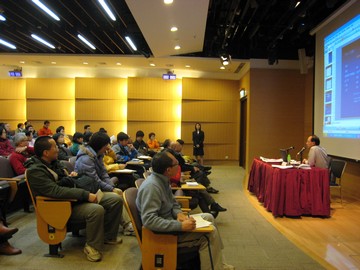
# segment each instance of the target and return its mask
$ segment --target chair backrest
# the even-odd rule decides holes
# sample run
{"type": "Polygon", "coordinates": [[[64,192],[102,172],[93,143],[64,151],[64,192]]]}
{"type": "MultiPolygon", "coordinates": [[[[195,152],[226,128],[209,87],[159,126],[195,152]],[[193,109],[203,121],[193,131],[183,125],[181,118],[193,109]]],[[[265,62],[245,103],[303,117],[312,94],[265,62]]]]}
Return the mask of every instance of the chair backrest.
{"type": "Polygon", "coordinates": [[[141,185],[145,180],[146,179],[140,178],[136,180],[135,179],[135,184],[136,188],[139,188],[141,185]]]}
{"type": "Polygon", "coordinates": [[[143,174],[143,175],[145,179],[152,174],[151,173],[150,171],[145,171],[143,174]]]}
{"type": "Polygon", "coordinates": [[[74,166],[70,161],[64,160],[60,160],[60,164],[61,162],[65,167],[69,174],[74,171],[74,166]]]}
{"type": "Polygon", "coordinates": [[[15,177],[15,174],[10,163],[10,160],[8,158],[0,156],[0,177],[7,178],[11,178],[15,177]]]}
{"type": "Polygon", "coordinates": [[[129,215],[133,225],[140,248],[142,244],[142,223],[140,215],[138,210],[136,206],[136,200],[138,189],[133,187],[126,189],[123,194],[124,202],[129,215]]]}
{"type": "Polygon", "coordinates": [[[346,165],[347,163],[346,161],[340,160],[332,159],[330,165],[331,173],[337,178],[341,178],[345,170],[346,165]]]}

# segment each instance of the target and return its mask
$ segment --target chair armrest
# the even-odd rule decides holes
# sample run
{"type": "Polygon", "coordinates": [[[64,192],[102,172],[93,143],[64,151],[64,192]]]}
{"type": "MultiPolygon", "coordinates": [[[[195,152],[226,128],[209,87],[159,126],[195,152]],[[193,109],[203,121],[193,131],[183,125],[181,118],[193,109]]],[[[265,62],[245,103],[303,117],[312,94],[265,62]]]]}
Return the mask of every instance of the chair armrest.
{"type": "Polygon", "coordinates": [[[22,178],[10,178],[0,177],[0,181],[10,181],[19,182],[24,179],[22,178]]]}
{"type": "Polygon", "coordinates": [[[36,196],[36,201],[41,201],[39,200],[44,201],[64,201],[75,202],[78,200],[76,199],[67,199],[57,198],[42,196],[36,196]]]}

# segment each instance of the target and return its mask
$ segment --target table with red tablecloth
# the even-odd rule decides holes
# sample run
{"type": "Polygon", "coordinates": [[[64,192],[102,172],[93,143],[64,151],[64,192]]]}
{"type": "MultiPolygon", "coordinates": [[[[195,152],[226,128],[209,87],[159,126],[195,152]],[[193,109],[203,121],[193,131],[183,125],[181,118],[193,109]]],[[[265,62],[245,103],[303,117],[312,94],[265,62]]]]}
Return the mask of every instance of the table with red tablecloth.
{"type": "Polygon", "coordinates": [[[272,212],[274,216],[299,216],[303,215],[322,216],[330,217],[330,199],[329,176],[329,170],[319,168],[303,169],[292,168],[288,169],[283,169],[272,167],[272,163],[267,163],[258,159],[254,159],[249,175],[248,190],[255,195],[268,211],[272,212]]]}

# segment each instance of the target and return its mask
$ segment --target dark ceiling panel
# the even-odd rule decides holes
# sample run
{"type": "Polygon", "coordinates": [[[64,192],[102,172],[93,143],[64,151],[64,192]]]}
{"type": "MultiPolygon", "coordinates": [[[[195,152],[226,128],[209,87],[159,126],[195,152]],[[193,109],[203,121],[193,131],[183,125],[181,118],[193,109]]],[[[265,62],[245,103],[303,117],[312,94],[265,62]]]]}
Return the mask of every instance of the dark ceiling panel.
{"type": "MultiPolygon", "coordinates": [[[[124,0],[111,0],[107,1],[114,11],[117,18],[115,22],[108,18],[96,0],[43,0],[42,2],[50,7],[61,18],[60,22],[53,20],[29,0],[0,1],[0,8],[8,20],[0,23],[0,37],[14,43],[17,47],[16,53],[46,53],[69,54],[123,54],[128,55],[141,54],[147,57],[151,55],[151,51],[124,0]],[[36,33],[46,39],[57,48],[51,49],[38,43],[30,37],[30,33],[36,33]],[[94,44],[97,50],[93,51],[82,43],[76,36],[79,32],[94,44]],[[135,53],[124,40],[125,35],[130,35],[139,50],[135,53]]],[[[339,7],[347,0],[302,0],[299,6],[295,8],[296,0],[210,0],[203,51],[198,53],[187,54],[186,56],[217,57],[222,53],[226,53],[237,59],[261,58],[278,59],[298,59],[297,50],[304,47],[308,56],[312,56],[314,52],[314,37],[309,35],[309,31],[339,7]]],[[[8,53],[15,52],[0,45],[0,52],[8,53]]]]}

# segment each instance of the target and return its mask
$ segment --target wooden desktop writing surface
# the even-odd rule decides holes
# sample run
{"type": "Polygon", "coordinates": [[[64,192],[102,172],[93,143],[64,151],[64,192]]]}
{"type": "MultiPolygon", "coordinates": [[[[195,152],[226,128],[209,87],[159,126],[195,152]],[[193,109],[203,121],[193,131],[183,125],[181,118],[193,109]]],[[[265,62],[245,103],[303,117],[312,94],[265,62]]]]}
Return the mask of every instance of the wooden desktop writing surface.
{"type": "Polygon", "coordinates": [[[120,170],[111,171],[108,173],[112,173],[125,174],[131,174],[137,171],[129,169],[118,169],[120,170]]]}
{"type": "Polygon", "coordinates": [[[199,228],[195,228],[197,229],[191,231],[191,232],[204,233],[209,233],[213,231],[214,231],[214,230],[213,226],[209,225],[209,226],[199,228]]]}
{"type": "Polygon", "coordinates": [[[142,165],[145,163],[141,161],[129,161],[127,162],[126,163],[126,164],[135,165],[142,165]]]}
{"type": "Polygon", "coordinates": [[[204,190],[207,188],[201,184],[196,185],[192,185],[188,183],[183,184],[181,185],[181,189],[196,190],[204,190]]]}

